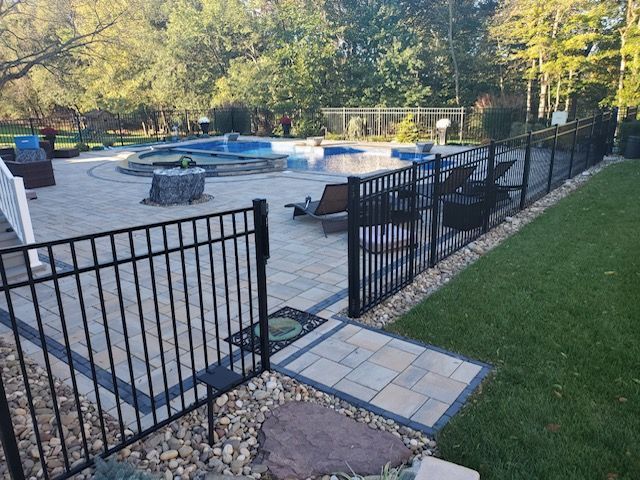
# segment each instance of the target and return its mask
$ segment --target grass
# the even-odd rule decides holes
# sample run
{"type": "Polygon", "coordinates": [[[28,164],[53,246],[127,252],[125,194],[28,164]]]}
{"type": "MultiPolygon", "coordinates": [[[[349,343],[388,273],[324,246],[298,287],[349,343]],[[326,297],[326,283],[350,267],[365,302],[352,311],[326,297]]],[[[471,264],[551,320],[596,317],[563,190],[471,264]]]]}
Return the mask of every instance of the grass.
{"type": "Polygon", "coordinates": [[[583,187],[548,211],[509,240],[461,273],[450,283],[395,323],[393,331],[494,364],[495,372],[461,412],[441,432],[438,439],[443,458],[479,470],[483,479],[640,479],[640,160],[609,167],[583,187]]]}
{"type": "MultiPolygon", "coordinates": [[[[105,142],[113,144],[115,146],[130,145],[157,141],[155,135],[146,135],[142,130],[134,131],[124,130],[121,138],[119,131],[99,132],[94,136],[82,139],[89,147],[102,146],[105,142]]],[[[14,146],[14,136],[19,135],[32,135],[30,127],[16,124],[0,125],[0,148],[14,146]]],[[[67,148],[74,147],[79,141],[78,130],[58,129],[58,134],[56,138],[56,148],[67,148]]]]}

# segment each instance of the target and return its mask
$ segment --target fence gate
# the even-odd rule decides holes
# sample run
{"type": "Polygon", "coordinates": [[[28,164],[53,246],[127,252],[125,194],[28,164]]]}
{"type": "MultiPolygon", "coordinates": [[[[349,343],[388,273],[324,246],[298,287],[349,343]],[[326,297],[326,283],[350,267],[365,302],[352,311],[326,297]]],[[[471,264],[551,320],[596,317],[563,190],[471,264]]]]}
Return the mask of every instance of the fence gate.
{"type": "Polygon", "coordinates": [[[0,364],[0,435],[9,471],[14,479],[36,476],[46,479],[68,478],[93,464],[95,456],[107,456],[141,439],[206,402],[206,389],[196,381],[198,375],[213,367],[225,367],[241,375],[245,381],[269,368],[265,265],[268,255],[267,201],[255,200],[252,207],[66,239],[0,250],[0,334],[0,364]],[[36,250],[45,268],[39,271],[32,270],[27,256],[36,250]],[[17,264],[22,258],[26,266],[19,276],[13,276],[17,264]]]}

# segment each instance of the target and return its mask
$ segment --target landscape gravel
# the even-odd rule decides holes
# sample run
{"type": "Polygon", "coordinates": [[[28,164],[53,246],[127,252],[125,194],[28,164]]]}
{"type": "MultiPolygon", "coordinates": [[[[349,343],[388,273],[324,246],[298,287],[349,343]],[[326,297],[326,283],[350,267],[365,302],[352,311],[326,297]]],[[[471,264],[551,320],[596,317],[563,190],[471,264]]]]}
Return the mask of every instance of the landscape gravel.
{"type": "MultiPolygon", "coordinates": [[[[207,436],[206,406],[196,410],[115,454],[118,460],[127,462],[159,478],[168,480],[199,479],[215,480],[227,476],[244,476],[258,479],[267,474],[267,466],[254,462],[259,448],[258,434],[262,424],[274,409],[288,402],[311,402],[322,405],[375,429],[389,432],[402,440],[412,453],[412,461],[434,453],[437,444],[423,433],[406,427],[307,386],[279,373],[267,372],[244,385],[217,398],[214,405],[215,416],[214,445],[209,447],[207,436]]],[[[27,478],[38,479],[43,477],[20,370],[13,343],[6,338],[0,336],[0,365],[27,478]]],[[[61,444],[55,423],[46,373],[36,362],[26,358],[27,373],[37,404],[40,428],[46,462],[52,476],[64,471],[61,444]]],[[[75,403],[70,389],[66,384],[55,380],[55,388],[62,418],[67,450],[72,458],[71,463],[81,463],[82,447],[75,403]]],[[[101,452],[104,445],[100,433],[97,409],[93,403],[81,397],[80,404],[85,420],[84,426],[91,452],[101,452]]],[[[118,422],[104,415],[108,445],[114,445],[120,438],[118,422]]],[[[0,452],[0,478],[9,478],[3,456],[0,452]]],[[[75,477],[80,480],[92,478],[91,470],[86,470],[75,477]]],[[[128,429],[124,435],[134,434],[128,429]]]]}

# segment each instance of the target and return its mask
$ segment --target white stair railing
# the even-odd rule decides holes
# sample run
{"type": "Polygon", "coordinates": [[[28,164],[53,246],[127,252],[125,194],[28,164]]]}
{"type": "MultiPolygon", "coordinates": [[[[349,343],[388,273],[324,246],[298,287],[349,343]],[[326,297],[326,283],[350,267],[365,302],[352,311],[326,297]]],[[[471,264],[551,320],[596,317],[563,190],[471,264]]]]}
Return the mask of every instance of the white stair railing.
{"type": "MultiPolygon", "coordinates": [[[[2,159],[0,157],[0,210],[12,228],[23,245],[35,243],[35,239],[25,190],[22,177],[16,177],[11,173],[2,159]]],[[[31,249],[28,253],[31,268],[39,267],[41,264],[38,257],[37,250],[31,249]]]]}

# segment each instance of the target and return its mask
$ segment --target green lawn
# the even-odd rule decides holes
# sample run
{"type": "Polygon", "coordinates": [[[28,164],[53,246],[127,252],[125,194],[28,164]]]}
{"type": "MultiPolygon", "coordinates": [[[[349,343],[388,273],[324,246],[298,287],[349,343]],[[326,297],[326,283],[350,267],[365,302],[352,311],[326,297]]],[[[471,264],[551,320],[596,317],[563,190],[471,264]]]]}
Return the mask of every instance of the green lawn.
{"type": "Polygon", "coordinates": [[[453,281],[391,326],[394,331],[494,364],[496,373],[484,383],[482,390],[442,431],[437,439],[444,458],[479,470],[483,479],[640,479],[640,160],[609,167],[581,189],[552,208],[513,237],[460,274],[453,281]]]}
{"type": "MultiPolygon", "coordinates": [[[[141,130],[134,131],[124,130],[121,138],[118,131],[111,130],[107,132],[97,132],[92,135],[84,133],[83,141],[90,147],[101,146],[106,142],[116,146],[137,144],[157,141],[155,135],[147,135],[141,130]]],[[[14,146],[14,136],[19,135],[32,135],[31,127],[23,125],[13,124],[11,125],[0,125],[0,148],[14,146]]],[[[58,134],[56,140],[56,147],[61,148],[68,148],[73,147],[79,142],[79,138],[77,130],[70,130],[58,129],[58,134]]],[[[40,129],[36,129],[37,134],[40,129]]]]}

